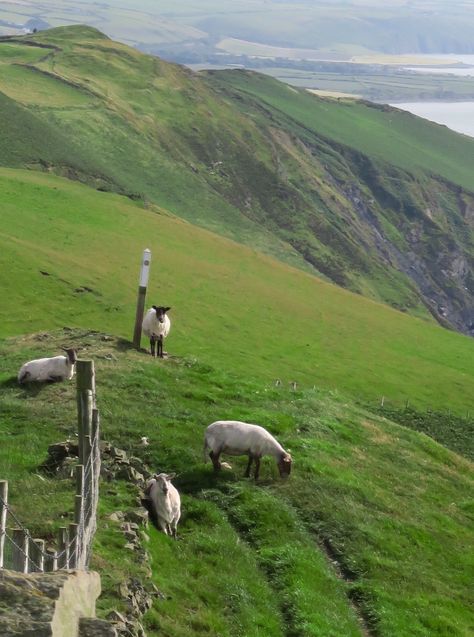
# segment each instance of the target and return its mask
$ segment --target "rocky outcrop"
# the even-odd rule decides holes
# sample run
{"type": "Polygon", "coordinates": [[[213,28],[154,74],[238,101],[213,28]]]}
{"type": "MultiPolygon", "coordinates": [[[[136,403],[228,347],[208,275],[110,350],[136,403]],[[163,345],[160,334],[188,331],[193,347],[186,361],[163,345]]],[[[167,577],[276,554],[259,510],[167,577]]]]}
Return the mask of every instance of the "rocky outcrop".
{"type": "MultiPolygon", "coordinates": [[[[79,623],[81,618],[95,618],[95,602],[101,591],[100,577],[98,573],[81,571],[61,571],[53,573],[37,573],[25,575],[17,572],[2,570],[0,574],[0,634],[4,637],[80,637],[93,637],[94,633],[79,633],[79,623]]],[[[114,633],[110,632],[101,634],[113,637],[114,633]]]]}

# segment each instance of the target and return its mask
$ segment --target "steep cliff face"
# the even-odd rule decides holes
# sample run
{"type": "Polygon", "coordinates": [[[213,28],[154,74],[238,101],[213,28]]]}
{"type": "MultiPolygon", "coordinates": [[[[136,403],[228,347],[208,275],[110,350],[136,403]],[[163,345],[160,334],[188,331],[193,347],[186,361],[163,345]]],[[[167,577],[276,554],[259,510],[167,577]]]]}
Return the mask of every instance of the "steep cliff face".
{"type": "MultiPolygon", "coordinates": [[[[258,120],[261,131],[273,148],[273,169],[269,169],[275,180],[272,186],[262,186],[262,171],[249,182],[244,175],[234,173],[233,180],[258,192],[273,193],[273,197],[256,197],[249,191],[246,196],[250,215],[259,208],[258,217],[298,250],[310,264],[337,284],[382,300],[403,311],[420,313],[419,302],[440,323],[468,334],[474,334],[474,194],[464,187],[430,171],[415,167],[409,170],[390,163],[390,156],[376,157],[309,130],[296,119],[289,118],[277,109],[244,95],[239,107],[258,120]]],[[[243,91],[225,83],[230,76],[224,73],[211,76],[229,95],[242,96],[243,91]]],[[[387,108],[387,113],[397,115],[397,110],[387,108]]]]}
{"type": "Polygon", "coordinates": [[[429,318],[468,334],[474,331],[474,195],[470,185],[474,168],[474,141],[390,107],[322,100],[258,74],[238,71],[196,74],[109,40],[91,28],[73,27],[50,30],[32,38],[0,41],[0,91],[9,96],[0,100],[0,111],[15,132],[0,147],[0,164],[53,171],[103,190],[111,190],[164,207],[176,215],[330,279],[337,284],[410,313],[429,318]]]}

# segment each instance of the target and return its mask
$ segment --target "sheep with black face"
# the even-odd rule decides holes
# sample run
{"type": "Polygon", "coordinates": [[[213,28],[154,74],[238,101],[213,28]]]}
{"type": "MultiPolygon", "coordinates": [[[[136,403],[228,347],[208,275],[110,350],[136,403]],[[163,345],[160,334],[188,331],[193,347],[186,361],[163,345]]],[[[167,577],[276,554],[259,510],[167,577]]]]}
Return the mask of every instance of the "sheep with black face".
{"type": "Polygon", "coordinates": [[[60,348],[67,354],[48,358],[36,359],[23,364],[18,373],[18,383],[23,384],[29,382],[54,382],[68,380],[73,378],[75,371],[75,366],[77,359],[77,353],[76,349],[70,348],[60,348]]]}
{"type": "Polygon", "coordinates": [[[158,306],[153,305],[147,312],[142,323],[142,331],[150,340],[150,352],[153,357],[157,356],[163,358],[163,340],[168,336],[170,329],[170,320],[166,313],[172,308],[168,307],[158,306]]]}

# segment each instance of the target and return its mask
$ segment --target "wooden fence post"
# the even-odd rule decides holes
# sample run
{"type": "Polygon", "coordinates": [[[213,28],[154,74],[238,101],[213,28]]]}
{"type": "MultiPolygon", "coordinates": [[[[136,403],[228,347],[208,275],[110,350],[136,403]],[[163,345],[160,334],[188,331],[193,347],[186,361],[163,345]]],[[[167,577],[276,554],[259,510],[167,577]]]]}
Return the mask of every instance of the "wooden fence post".
{"type": "MultiPolygon", "coordinates": [[[[81,464],[77,464],[75,468],[76,484],[76,497],[81,496],[82,498],[84,487],[84,466],[81,464]]],[[[76,518],[74,522],[79,522],[76,518]]]]}
{"type": "Polygon", "coordinates": [[[58,569],[69,569],[69,556],[68,531],[67,527],[60,527],[58,531],[58,569]]]}
{"type": "Polygon", "coordinates": [[[45,564],[45,571],[50,572],[58,571],[57,570],[57,561],[58,563],[57,555],[57,551],[53,550],[55,549],[46,549],[46,553],[48,554],[48,557],[45,564]]]}
{"type": "Polygon", "coordinates": [[[145,304],[151,258],[151,251],[148,249],[144,249],[140,272],[135,321],[133,339],[133,344],[136,349],[140,349],[141,341],[142,326],[145,304]]]}
{"type": "Polygon", "coordinates": [[[78,427],[78,445],[79,449],[78,454],[80,463],[84,464],[84,436],[91,433],[89,431],[84,431],[84,424],[92,421],[92,413],[90,413],[95,405],[95,373],[93,361],[87,360],[78,360],[76,364],[76,385],[77,405],[78,427]],[[89,399],[89,394],[85,397],[85,392],[91,392],[92,400],[89,399]]]}
{"type": "Polygon", "coordinates": [[[2,479],[0,482],[0,499],[1,497],[0,506],[0,570],[4,565],[4,554],[6,531],[7,514],[8,496],[8,481],[2,479]]]}
{"type": "Polygon", "coordinates": [[[85,467],[84,476],[84,516],[83,523],[84,527],[87,527],[92,514],[92,492],[94,475],[91,439],[91,435],[86,435],[84,443],[85,467]]]}
{"type": "Polygon", "coordinates": [[[29,572],[44,572],[44,562],[45,540],[36,538],[37,539],[30,539],[30,550],[29,554],[30,560],[30,565],[29,572]]]}
{"type": "Polygon", "coordinates": [[[78,527],[77,523],[69,523],[69,545],[70,549],[69,556],[69,568],[74,570],[77,566],[78,560],[78,527]]]}
{"type": "Polygon", "coordinates": [[[14,545],[13,544],[12,570],[24,573],[28,573],[29,559],[29,538],[28,534],[25,530],[16,528],[18,529],[13,529],[12,533],[14,545]]]}

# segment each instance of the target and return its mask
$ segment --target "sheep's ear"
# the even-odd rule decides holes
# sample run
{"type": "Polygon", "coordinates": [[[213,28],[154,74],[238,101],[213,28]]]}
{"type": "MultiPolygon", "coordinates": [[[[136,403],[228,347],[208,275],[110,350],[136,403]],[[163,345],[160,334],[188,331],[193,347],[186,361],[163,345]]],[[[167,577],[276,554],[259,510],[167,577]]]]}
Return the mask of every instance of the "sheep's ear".
{"type": "Polygon", "coordinates": [[[154,305],[153,304],[152,309],[156,309],[155,310],[158,308],[154,305]]]}
{"type": "Polygon", "coordinates": [[[174,472],[170,474],[167,474],[167,478],[168,480],[172,480],[176,475],[176,473],[174,472]]]}
{"type": "Polygon", "coordinates": [[[171,307],[165,307],[164,310],[165,313],[169,311],[170,309],[171,311],[171,307]]]}

